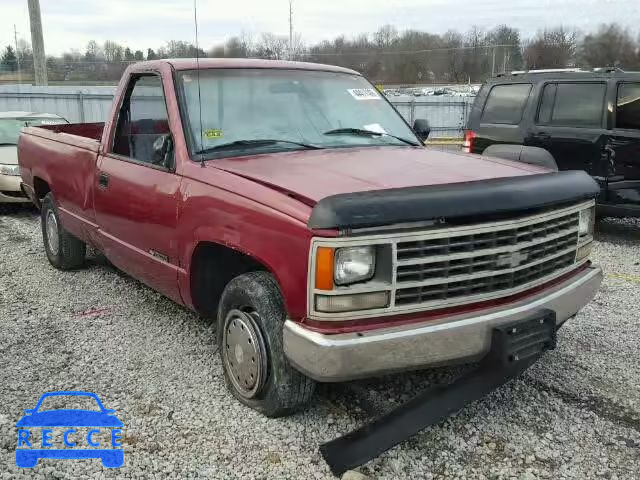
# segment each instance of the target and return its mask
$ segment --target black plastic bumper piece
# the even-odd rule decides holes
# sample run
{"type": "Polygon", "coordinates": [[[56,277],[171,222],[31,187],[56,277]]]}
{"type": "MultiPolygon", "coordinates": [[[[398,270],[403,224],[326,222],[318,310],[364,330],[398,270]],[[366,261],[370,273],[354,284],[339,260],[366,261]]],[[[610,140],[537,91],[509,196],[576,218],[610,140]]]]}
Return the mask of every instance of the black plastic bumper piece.
{"type": "Polygon", "coordinates": [[[563,171],[550,173],[430,186],[423,186],[333,195],[320,200],[313,209],[307,225],[312,229],[360,228],[411,222],[501,214],[534,210],[550,206],[595,198],[601,190],[598,185],[585,171],[563,171]]]}
{"type": "Polygon", "coordinates": [[[545,350],[556,348],[555,314],[551,311],[543,311],[534,317],[494,329],[492,335],[492,349],[477,369],[461,377],[449,385],[436,387],[425,392],[372,422],[344,436],[321,445],[320,450],[324,458],[336,476],[365,463],[429,426],[438,422],[472,402],[481,398],[509,380],[519,375],[535,362],[545,350]]]}
{"type": "Polygon", "coordinates": [[[599,216],[606,217],[640,217],[640,204],[636,205],[622,204],[617,205],[609,204],[597,204],[596,212],[599,216]]]}

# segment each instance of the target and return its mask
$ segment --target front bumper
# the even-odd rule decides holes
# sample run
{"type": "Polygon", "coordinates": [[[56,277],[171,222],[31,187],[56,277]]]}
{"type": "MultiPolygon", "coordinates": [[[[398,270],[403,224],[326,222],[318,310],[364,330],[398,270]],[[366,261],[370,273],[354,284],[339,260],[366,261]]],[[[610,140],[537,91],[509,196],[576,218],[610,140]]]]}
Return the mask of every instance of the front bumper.
{"type": "Polygon", "coordinates": [[[4,175],[0,175],[0,203],[22,203],[31,201],[24,193],[21,188],[21,177],[17,176],[4,175]]]}
{"type": "Polygon", "coordinates": [[[592,265],[566,280],[530,297],[510,304],[482,311],[457,315],[442,319],[363,332],[327,335],[311,331],[300,324],[289,320],[285,321],[283,337],[285,352],[289,360],[298,370],[317,381],[328,382],[343,381],[379,375],[392,372],[474,361],[483,357],[490,349],[492,328],[527,317],[543,309],[555,311],[558,326],[574,315],[595,296],[603,277],[600,267],[592,265]]]}

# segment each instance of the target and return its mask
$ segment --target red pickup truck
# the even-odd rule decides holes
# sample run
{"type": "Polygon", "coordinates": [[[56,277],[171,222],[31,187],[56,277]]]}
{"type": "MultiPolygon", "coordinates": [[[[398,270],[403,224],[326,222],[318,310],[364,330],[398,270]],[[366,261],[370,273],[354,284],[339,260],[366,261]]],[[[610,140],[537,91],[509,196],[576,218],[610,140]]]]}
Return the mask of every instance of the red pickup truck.
{"type": "Polygon", "coordinates": [[[61,270],[82,267],[87,244],[103,253],[115,266],[176,301],[217,322],[219,348],[229,389],[240,401],[270,416],[285,415],[306,405],[314,390],[315,381],[331,382],[480,359],[490,350],[492,328],[550,312],[558,328],[592,299],[602,279],[601,269],[590,262],[597,185],[585,172],[553,172],[535,165],[423,147],[428,125],[418,120],[412,129],[373,85],[355,71],[327,65],[253,60],[203,59],[142,62],[129,67],[121,81],[107,122],[26,128],[19,141],[18,156],[24,191],[41,210],[44,247],[50,263],[61,270]]]}

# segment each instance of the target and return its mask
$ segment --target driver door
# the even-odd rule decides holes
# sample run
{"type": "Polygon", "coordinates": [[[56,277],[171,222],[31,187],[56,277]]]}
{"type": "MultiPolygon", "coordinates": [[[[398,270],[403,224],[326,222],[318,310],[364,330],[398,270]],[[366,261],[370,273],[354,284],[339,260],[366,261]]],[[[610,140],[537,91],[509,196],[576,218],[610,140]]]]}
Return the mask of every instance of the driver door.
{"type": "Polygon", "coordinates": [[[180,301],[177,279],[178,261],[176,228],[181,197],[179,193],[181,178],[175,174],[171,148],[166,155],[161,155],[158,149],[171,135],[161,76],[154,74],[145,74],[131,77],[119,111],[113,142],[99,158],[95,181],[94,205],[102,245],[109,260],[119,268],[176,301],[180,301]]]}

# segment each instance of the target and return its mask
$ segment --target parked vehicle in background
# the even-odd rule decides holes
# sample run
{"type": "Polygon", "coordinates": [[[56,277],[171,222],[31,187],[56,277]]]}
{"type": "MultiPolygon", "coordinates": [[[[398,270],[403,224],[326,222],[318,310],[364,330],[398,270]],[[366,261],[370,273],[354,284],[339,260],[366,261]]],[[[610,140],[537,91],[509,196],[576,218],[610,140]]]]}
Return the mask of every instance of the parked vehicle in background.
{"type": "Polygon", "coordinates": [[[54,114],[23,112],[0,112],[0,203],[21,203],[30,201],[20,188],[21,181],[17,155],[17,149],[18,139],[23,128],[28,126],[51,125],[55,124],[68,123],[64,118],[54,114]]]}
{"type": "Polygon", "coordinates": [[[601,215],[622,216],[640,216],[640,72],[626,72],[616,69],[597,69],[588,71],[575,69],[515,72],[493,78],[484,84],[475,101],[468,121],[464,147],[466,152],[481,153],[490,145],[498,143],[517,144],[544,148],[552,154],[560,170],[585,170],[600,184],[601,192],[598,198],[598,210],[601,215]]]}
{"type": "MultiPolygon", "coordinates": [[[[413,130],[371,83],[353,70],[326,65],[241,59],[143,61],[127,67],[107,123],[27,128],[19,141],[19,159],[25,191],[41,210],[44,249],[51,264],[60,269],[80,268],[84,263],[86,244],[95,247],[119,268],[178,302],[217,322],[218,345],[228,387],[241,402],[270,416],[285,415],[303,407],[310,399],[316,382],[342,381],[397,371],[482,359],[491,349],[494,328],[531,332],[545,324],[545,334],[525,341],[527,358],[555,344],[555,331],[594,297],[602,278],[601,268],[590,263],[596,184],[585,172],[553,172],[537,166],[428,149],[421,144],[429,132],[427,122],[416,120],[413,130]]],[[[509,361],[519,361],[517,348],[509,361]]]]}

